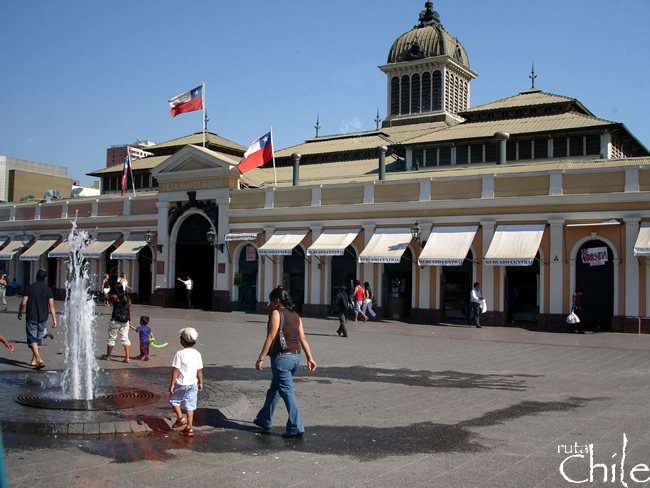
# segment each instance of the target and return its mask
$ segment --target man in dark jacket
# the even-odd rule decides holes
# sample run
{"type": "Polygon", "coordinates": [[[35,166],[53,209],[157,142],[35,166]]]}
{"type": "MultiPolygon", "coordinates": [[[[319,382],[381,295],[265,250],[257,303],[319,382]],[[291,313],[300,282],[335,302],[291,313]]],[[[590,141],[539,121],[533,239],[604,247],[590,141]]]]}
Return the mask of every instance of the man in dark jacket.
{"type": "Polygon", "coordinates": [[[346,287],[342,285],[339,289],[339,292],[336,298],[336,302],[338,306],[339,319],[340,323],[337,333],[340,336],[344,337],[348,337],[346,328],[347,322],[347,318],[350,311],[350,302],[349,297],[346,292],[346,287]]]}
{"type": "Polygon", "coordinates": [[[26,333],[28,346],[32,349],[33,355],[32,360],[30,364],[36,369],[43,369],[45,365],[39,353],[39,346],[41,346],[43,334],[47,324],[48,315],[52,315],[52,327],[56,329],[56,314],[53,301],[53,291],[44,283],[48,273],[43,269],[37,270],[36,279],[37,281],[28,287],[19,306],[18,315],[18,319],[22,321],[22,314],[24,309],[26,312],[26,333]]]}

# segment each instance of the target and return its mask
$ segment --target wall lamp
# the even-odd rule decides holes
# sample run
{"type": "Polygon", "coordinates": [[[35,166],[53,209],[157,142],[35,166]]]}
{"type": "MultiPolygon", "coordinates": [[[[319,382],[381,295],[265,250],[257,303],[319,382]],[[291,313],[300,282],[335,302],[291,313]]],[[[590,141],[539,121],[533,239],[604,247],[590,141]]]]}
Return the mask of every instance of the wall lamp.
{"type": "Polygon", "coordinates": [[[31,238],[32,237],[27,236],[26,231],[27,230],[23,229],[23,232],[20,238],[23,245],[23,247],[27,247],[27,244],[30,242],[31,238]]]}
{"type": "Polygon", "coordinates": [[[426,241],[421,241],[421,236],[422,230],[418,222],[416,221],[413,227],[410,228],[412,237],[415,241],[420,247],[424,247],[426,245],[426,241]]]}
{"type": "Polygon", "coordinates": [[[156,235],[149,231],[144,236],[146,244],[152,249],[154,249],[158,251],[156,252],[162,253],[163,244],[155,244],[154,245],[153,240],[155,236],[156,235]]]}
{"type": "Polygon", "coordinates": [[[222,254],[224,251],[224,245],[222,242],[221,244],[217,243],[217,236],[214,230],[210,229],[206,234],[206,238],[209,244],[214,247],[218,249],[222,254]]]}

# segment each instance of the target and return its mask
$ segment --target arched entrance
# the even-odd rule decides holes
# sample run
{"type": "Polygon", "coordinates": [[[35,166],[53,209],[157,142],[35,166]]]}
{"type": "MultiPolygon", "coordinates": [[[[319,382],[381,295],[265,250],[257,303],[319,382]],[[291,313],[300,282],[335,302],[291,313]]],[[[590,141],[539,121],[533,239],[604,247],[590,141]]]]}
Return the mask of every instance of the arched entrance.
{"type": "Polygon", "coordinates": [[[384,265],[383,290],[384,303],[386,303],[387,316],[393,318],[408,318],[411,306],[412,294],[412,254],[410,249],[406,249],[399,263],[389,263],[384,265]]]}
{"type": "Polygon", "coordinates": [[[458,319],[467,322],[469,318],[469,298],[472,287],[473,255],[470,250],[461,266],[443,266],[441,279],[442,307],[442,311],[444,319],[458,319]]]}
{"type": "Polygon", "coordinates": [[[194,287],[192,291],[192,304],[194,308],[211,308],[212,298],[214,267],[214,248],[207,242],[206,234],[211,228],[210,222],[201,214],[193,214],[183,221],[178,231],[175,252],[175,264],[176,276],[172,276],[175,288],[175,306],[185,308],[187,304],[185,285],[177,280],[178,276],[185,280],[189,275],[194,282],[194,287]]]}
{"type": "Polygon", "coordinates": [[[582,304],[583,326],[588,329],[610,329],[614,310],[614,266],[612,249],[604,242],[600,240],[591,240],[584,243],[580,248],[576,256],[576,287],[583,291],[582,304]]]}
{"type": "Polygon", "coordinates": [[[540,269],[539,252],[533,262],[530,266],[506,266],[505,287],[504,291],[506,318],[507,323],[520,322],[537,322],[539,313],[539,299],[540,269]]]}
{"type": "Polygon", "coordinates": [[[301,313],[305,294],[305,259],[303,250],[298,246],[292,250],[292,255],[284,257],[283,264],[282,286],[289,294],[298,312],[301,313]]]}
{"type": "MultiPolygon", "coordinates": [[[[354,280],[356,279],[357,257],[355,250],[352,246],[348,246],[345,250],[344,254],[340,256],[333,256],[331,262],[331,296],[334,300],[339,292],[339,286],[346,286],[346,293],[351,294],[354,289],[354,280]]],[[[338,314],[338,305],[333,303],[333,312],[338,314]]]]}
{"type": "Polygon", "coordinates": [[[238,303],[239,310],[248,311],[255,311],[257,302],[257,281],[259,265],[259,256],[255,247],[251,244],[247,244],[241,248],[238,261],[238,275],[234,284],[239,286],[238,303]]]}
{"type": "Polygon", "coordinates": [[[149,303],[150,301],[152,286],[153,260],[152,250],[147,246],[140,250],[137,256],[138,270],[138,289],[137,287],[138,301],[141,303],[149,303]]]}

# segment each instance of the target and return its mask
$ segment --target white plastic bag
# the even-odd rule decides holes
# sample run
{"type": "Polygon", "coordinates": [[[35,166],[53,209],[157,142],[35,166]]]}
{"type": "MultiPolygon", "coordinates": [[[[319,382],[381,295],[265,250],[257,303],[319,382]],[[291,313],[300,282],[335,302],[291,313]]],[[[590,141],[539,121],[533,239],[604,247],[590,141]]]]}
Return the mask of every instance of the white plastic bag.
{"type": "Polygon", "coordinates": [[[576,314],[573,311],[567,316],[566,321],[569,324],[575,324],[580,322],[580,320],[576,314]]]}
{"type": "Polygon", "coordinates": [[[481,313],[486,313],[487,311],[487,307],[486,300],[484,299],[482,300],[481,301],[481,305],[480,310],[481,308],[481,313]]]}

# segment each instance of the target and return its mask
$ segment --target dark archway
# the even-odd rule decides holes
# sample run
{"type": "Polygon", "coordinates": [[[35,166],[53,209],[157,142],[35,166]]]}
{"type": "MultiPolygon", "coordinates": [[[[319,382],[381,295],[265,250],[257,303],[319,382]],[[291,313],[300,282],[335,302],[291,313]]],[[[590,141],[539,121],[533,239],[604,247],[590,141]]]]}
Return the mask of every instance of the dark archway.
{"type": "Polygon", "coordinates": [[[212,308],[212,299],[214,268],[214,255],[215,249],[207,242],[206,234],[211,228],[210,222],[203,215],[193,214],[182,223],[179,229],[176,241],[176,253],[175,266],[176,276],[172,277],[174,281],[175,299],[175,306],[183,308],[187,306],[185,285],[177,280],[178,276],[185,280],[189,275],[194,282],[192,294],[192,304],[194,308],[212,308]]]}
{"type": "Polygon", "coordinates": [[[138,270],[138,289],[137,287],[138,301],[141,303],[149,303],[150,301],[152,287],[153,259],[151,247],[147,246],[140,250],[137,256],[138,270]]]}
{"type": "Polygon", "coordinates": [[[298,246],[292,250],[292,255],[284,257],[282,281],[282,285],[289,294],[298,312],[301,313],[305,294],[305,260],[304,251],[298,246]]]}
{"type": "Polygon", "coordinates": [[[406,249],[399,263],[390,263],[384,265],[384,274],[382,286],[386,315],[392,318],[408,318],[410,311],[412,299],[412,271],[413,261],[410,249],[406,249]]]}
{"type": "Polygon", "coordinates": [[[539,291],[540,277],[540,271],[539,252],[533,262],[530,266],[506,266],[506,273],[504,294],[505,300],[506,320],[508,323],[519,322],[535,322],[538,320],[540,295],[539,291]]]}
{"type": "MultiPolygon", "coordinates": [[[[333,256],[331,262],[331,298],[333,301],[339,292],[339,286],[346,286],[346,293],[352,294],[354,287],[354,280],[356,279],[357,257],[355,250],[352,246],[348,246],[345,250],[344,254],[340,256],[333,256]]],[[[338,306],[333,303],[334,313],[338,313],[338,306]]]]}
{"type": "Polygon", "coordinates": [[[235,285],[239,287],[239,291],[238,306],[239,310],[250,311],[255,311],[257,303],[257,281],[259,266],[259,256],[255,247],[251,244],[244,245],[239,253],[238,266],[238,275],[235,280],[235,285]]]}
{"type": "Polygon", "coordinates": [[[605,242],[598,240],[591,240],[583,244],[576,255],[576,288],[583,290],[582,305],[583,326],[588,329],[610,329],[614,310],[614,267],[612,250],[605,242]],[[607,251],[607,257],[605,263],[594,265],[583,261],[583,251],[591,250],[605,247],[607,251]]]}
{"type": "Polygon", "coordinates": [[[473,282],[472,267],[473,255],[470,250],[461,266],[443,266],[441,280],[441,293],[442,311],[444,319],[458,319],[467,322],[469,318],[469,297],[473,282]]]}

